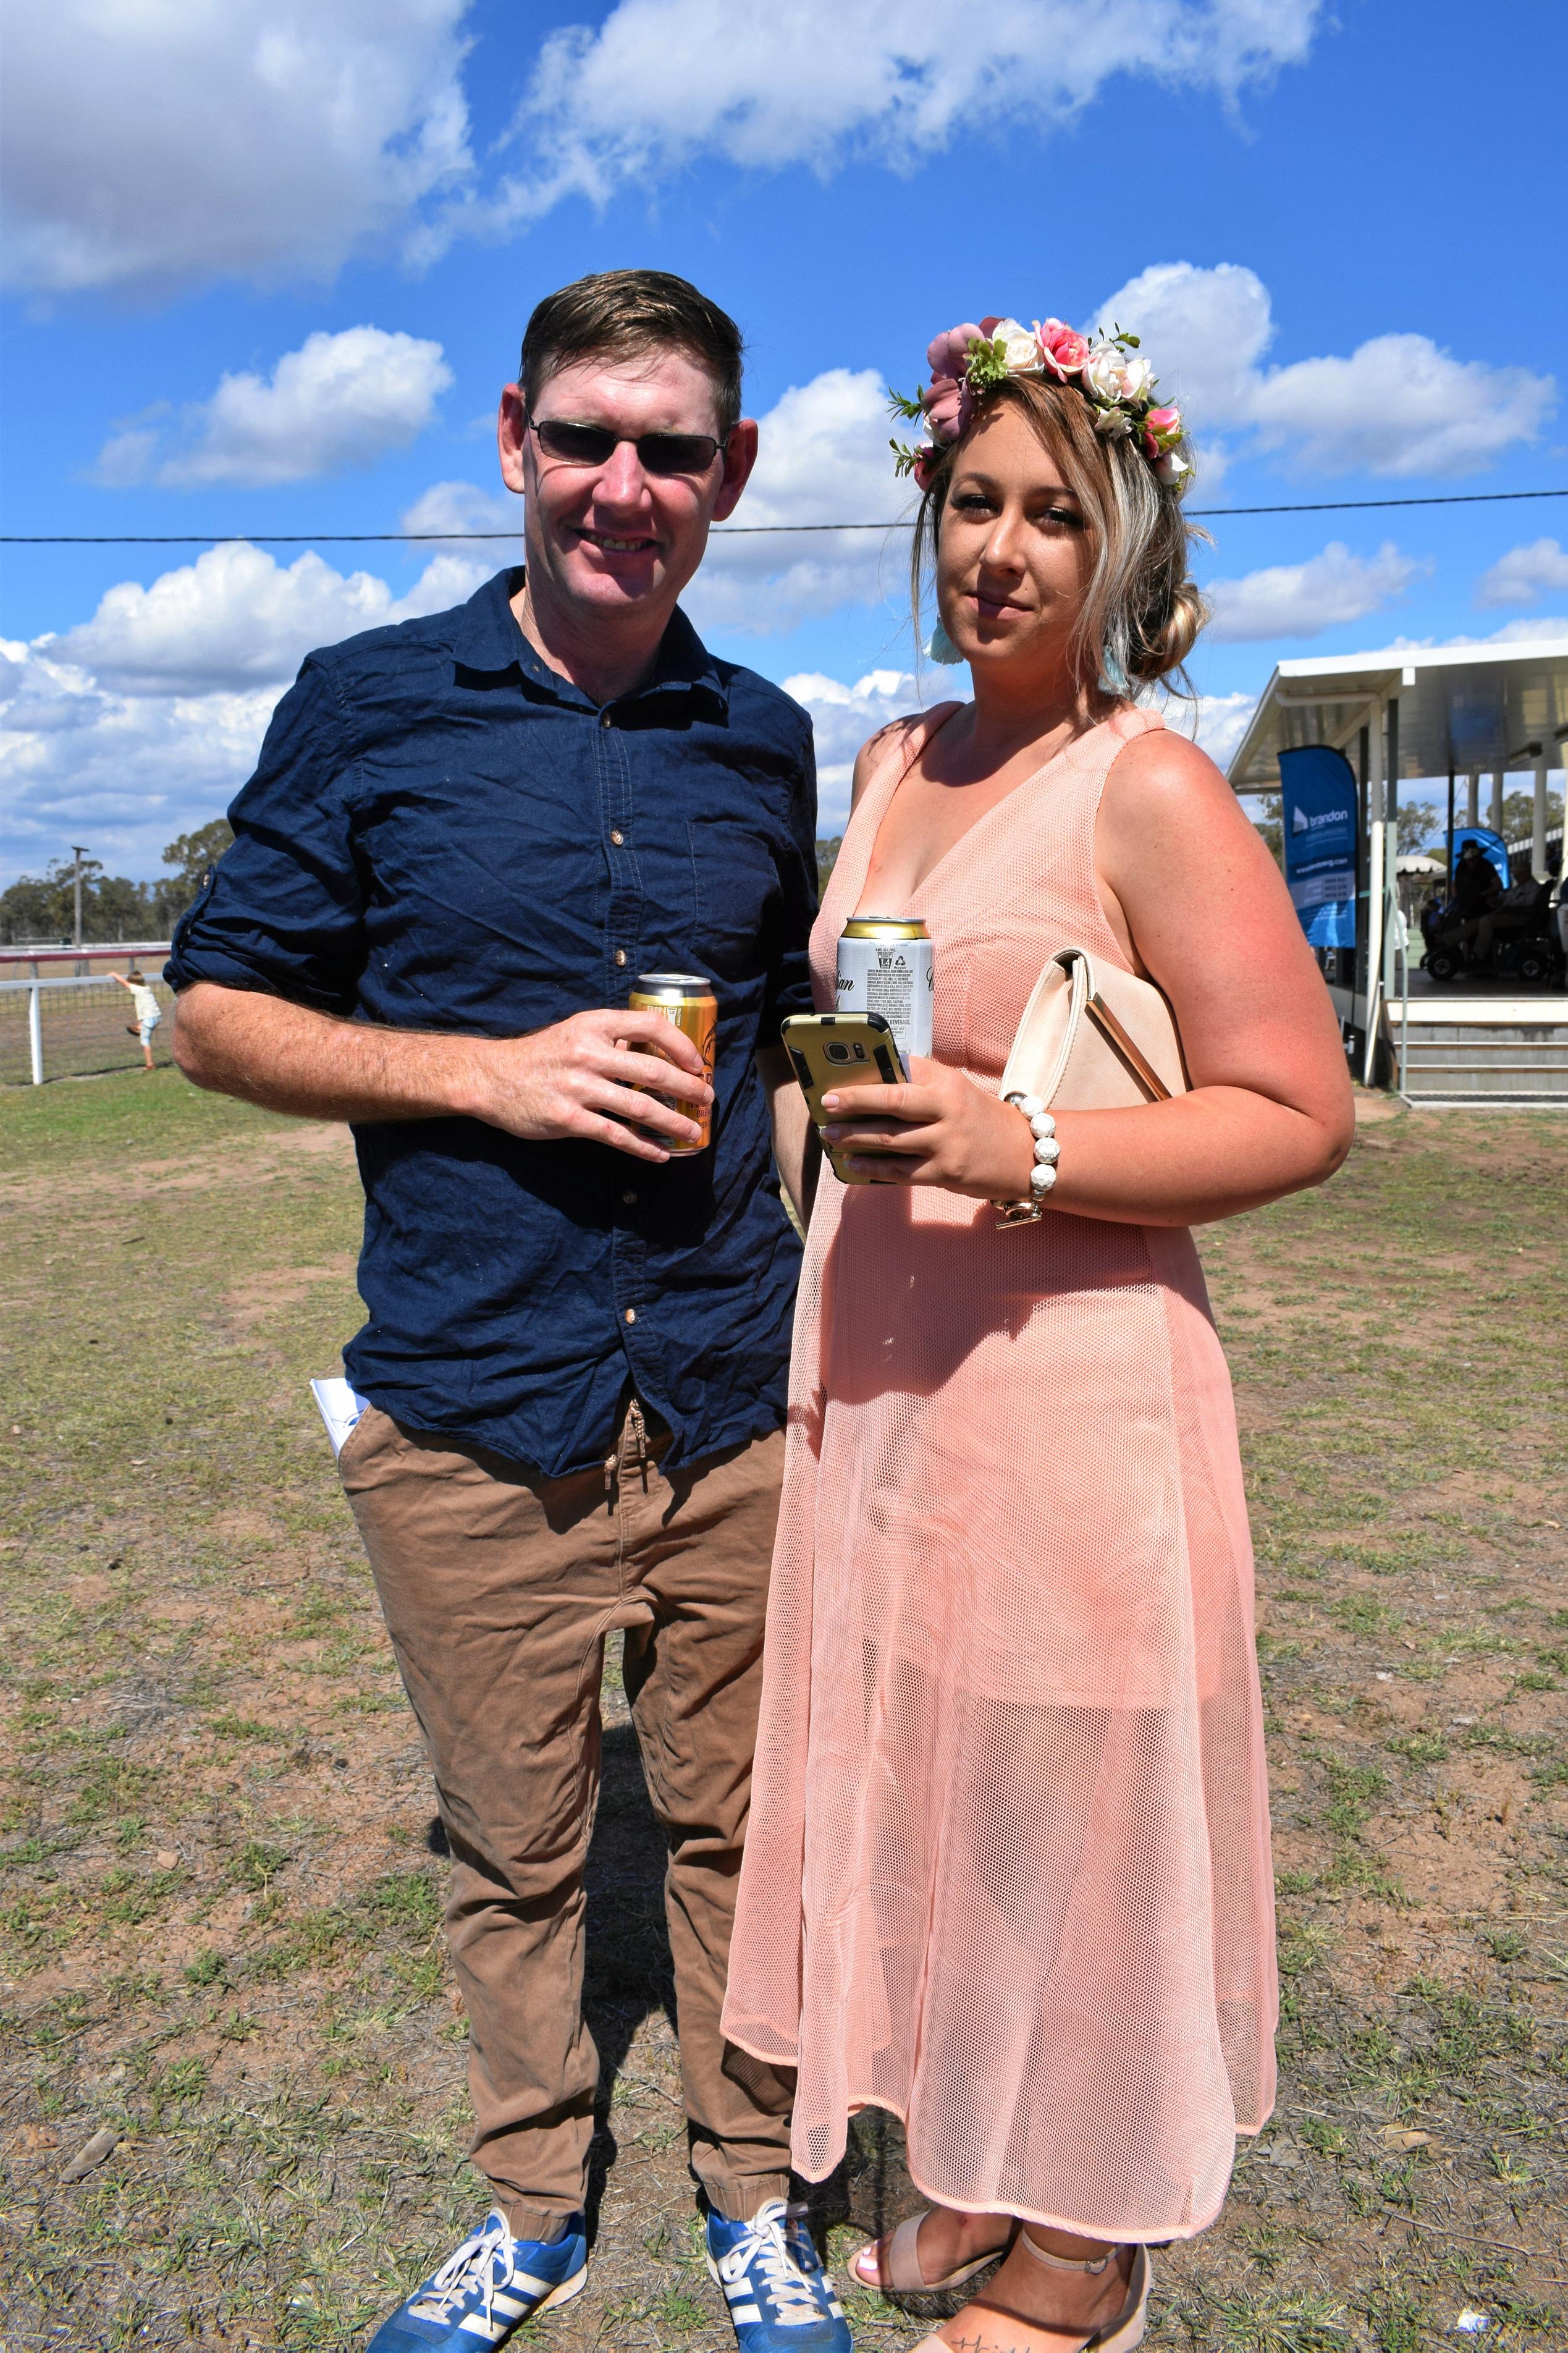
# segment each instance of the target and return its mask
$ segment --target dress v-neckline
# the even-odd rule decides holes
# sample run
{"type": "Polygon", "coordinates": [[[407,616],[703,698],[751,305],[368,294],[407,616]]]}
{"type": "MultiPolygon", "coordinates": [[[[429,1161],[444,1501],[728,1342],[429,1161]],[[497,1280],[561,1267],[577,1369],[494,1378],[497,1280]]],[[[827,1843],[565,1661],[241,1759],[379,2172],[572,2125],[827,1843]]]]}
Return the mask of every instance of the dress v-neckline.
{"type": "MultiPolygon", "coordinates": [[[[1068,741],[979,815],[952,841],[907,896],[902,914],[894,914],[886,909],[868,911],[892,921],[910,919],[914,905],[948,862],[969,839],[1024,792],[1045,777],[1068,753],[1089,742],[1100,729],[1113,724],[1119,712],[1098,723],[1068,741]]],[[[868,828],[869,842],[848,920],[863,919],[858,903],[864,893],[880,831],[898,793],[917,761],[949,723],[968,706],[957,703],[937,728],[921,736],[882,797],[873,824],[868,828]]]]}

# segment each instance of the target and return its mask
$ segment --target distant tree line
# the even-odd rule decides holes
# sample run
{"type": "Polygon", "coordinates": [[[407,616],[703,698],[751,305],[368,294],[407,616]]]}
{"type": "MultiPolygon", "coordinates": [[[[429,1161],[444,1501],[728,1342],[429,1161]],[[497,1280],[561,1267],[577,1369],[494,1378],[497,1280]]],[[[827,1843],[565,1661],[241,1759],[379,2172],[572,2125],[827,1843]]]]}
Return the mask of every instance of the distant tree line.
{"type": "MultiPolygon", "coordinates": [[[[99,860],[82,860],[82,926],[84,944],[165,938],[197,894],[208,871],[234,839],[227,819],[220,818],[175,839],[163,851],[163,863],[173,871],[149,883],[107,874],[99,860]]],[[[22,876],[0,894],[0,944],[74,943],[75,868],[72,860],[56,859],[42,877],[22,876]]]]}

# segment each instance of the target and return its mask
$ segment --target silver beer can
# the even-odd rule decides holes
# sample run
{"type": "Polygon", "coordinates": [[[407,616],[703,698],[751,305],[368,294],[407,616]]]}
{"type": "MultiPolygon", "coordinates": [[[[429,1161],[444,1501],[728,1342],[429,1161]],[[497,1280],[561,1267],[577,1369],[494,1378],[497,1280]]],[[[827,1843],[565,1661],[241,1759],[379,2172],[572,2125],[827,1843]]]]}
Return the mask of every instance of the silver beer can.
{"type": "Polygon", "coordinates": [[[888,1020],[906,1062],[910,1055],[931,1057],[934,993],[933,949],[926,925],[922,920],[858,917],[847,922],[837,948],[837,1008],[839,1012],[879,1013],[888,1020]]]}

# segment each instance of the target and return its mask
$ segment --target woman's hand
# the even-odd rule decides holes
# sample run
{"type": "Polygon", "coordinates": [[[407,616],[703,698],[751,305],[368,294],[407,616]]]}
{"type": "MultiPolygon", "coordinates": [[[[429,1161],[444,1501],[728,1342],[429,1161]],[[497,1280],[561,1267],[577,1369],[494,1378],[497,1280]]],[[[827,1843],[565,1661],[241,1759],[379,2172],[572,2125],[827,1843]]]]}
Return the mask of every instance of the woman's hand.
{"type": "Polygon", "coordinates": [[[1034,1144],[1027,1124],[1016,1107],[1002,1103],[961,1072],[930,1059],[914,1057],[910,1083],[845,1088],[823,1095],[824,1112],[837,1115],[823,1129],[826,1142],[846,1156],[853,1171],[877,1183],[931,1186],[979,1199],[1018,1199],[1028,1193],[1034,1144]]]}

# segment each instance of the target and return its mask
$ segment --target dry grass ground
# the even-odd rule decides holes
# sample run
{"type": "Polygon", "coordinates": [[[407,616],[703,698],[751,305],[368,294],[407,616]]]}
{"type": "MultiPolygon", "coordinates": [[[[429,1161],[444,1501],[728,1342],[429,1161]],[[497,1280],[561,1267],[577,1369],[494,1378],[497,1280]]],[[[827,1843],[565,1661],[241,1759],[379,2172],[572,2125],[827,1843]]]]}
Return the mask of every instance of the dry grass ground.
{"type": "MultiPolygon", "coordinates": [[[[7,1238],[1,1693],[7,1724],[3,1932],[4,2348],[352,2347],[483,2203],[464,2164],[463,2032],[437,1932],[443,1866],[426,1848],[431,1796],[355,1541],[304,1386],[353,1325],[358,1197],[345,1140],[195,1094],[168,1071],[0,1094],[0,1192],[7,1238]],[[96,2134],[115,2146],[73,2181],[71,2162],[96,2134]]],[[[1568,2097],[1568,1772],[1561,1695],[1568,1675],[1567,1326],[1563,1283],[1568,1123],[1402,1113],[1370,1124],[1336,1186],[1208,1235],[1204,1247],[1237,1380],[1258,1546],[1286,1992],[1279,2116],[1242,2156],[1227,2214],[1207,2239],[1161,2259],[1153,2345],[1297,2353],[1453,2346],[1466,2307],[1489,2316],[1479,2341],[1542,2352],[1568,2342],[1562,2122],[1568,2097]]],[[[595,2265],[584,2298],[524,2337],[558,2348],[719,2353],[729,2331],[695,2254],[662,1940],[658,1851],[611,1668],[605,1787],[594,1857],[590,2009],[605,2062],[595,2265]]],[[[834,2255],[909,2202],[895,2133],[864,2118],[850,2171],[816,2200],[834,2255]]],[[[905,2353],[922,2324],[872,2297],[850,2297],[858,2346],[905,2353]]]]}

